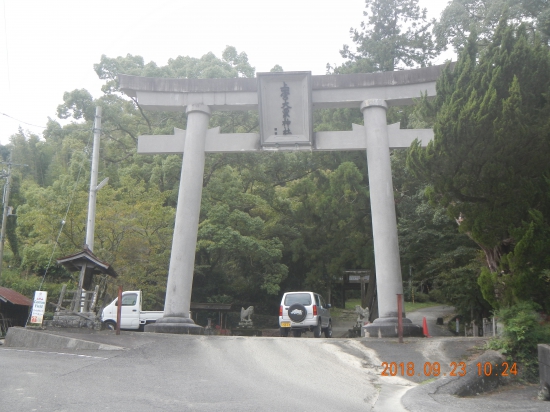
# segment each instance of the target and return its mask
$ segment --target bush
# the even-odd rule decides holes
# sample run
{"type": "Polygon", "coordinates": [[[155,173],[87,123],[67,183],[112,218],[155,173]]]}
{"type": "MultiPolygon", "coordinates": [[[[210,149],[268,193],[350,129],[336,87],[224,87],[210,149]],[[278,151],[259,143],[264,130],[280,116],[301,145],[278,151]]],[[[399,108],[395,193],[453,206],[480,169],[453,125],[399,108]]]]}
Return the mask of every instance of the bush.
{"type": "Polygon", "coordinates": [[[414,302],[423,303],[427,302],[431,299],[429,299],[429,295],[424,293],[415,293],[414,296],[414,302]]]}
{"type": "Polygon", "coordinates": [[[442,290],[438,289],[433,289],[429,291],[429,299],[434,302],[445,304],[446,302],[445,296],[442,290]]]}
{"type": "Polygon", "coordinates": [[[488,345],[490,349],[494,349],[501,350],[507,357],[510,362],[516,362],[521,365],[518,369],[521,379],[534,383],[538,381],[538,353],[537,344],[550,342],[550,326],[543,323],[541,317],[537,311],[539,308],[537,304],[532,302],[521,302],[513,306],[499,310],[496,315],[504,325],[503,337],[492,339],[488,345]]]}

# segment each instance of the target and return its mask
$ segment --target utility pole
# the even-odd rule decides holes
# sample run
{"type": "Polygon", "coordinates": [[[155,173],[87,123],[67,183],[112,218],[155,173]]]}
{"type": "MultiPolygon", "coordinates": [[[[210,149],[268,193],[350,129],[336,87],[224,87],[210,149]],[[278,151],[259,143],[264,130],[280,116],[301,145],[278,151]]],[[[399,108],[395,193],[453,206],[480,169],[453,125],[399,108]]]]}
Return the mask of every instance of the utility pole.
{"type": "Polygon", "coordinates": [[[3,256],[6,233],[7,219],[8,215],[11,215],[9,203],[9,199],[11,188],[11,181],[12,177],[11,172],[12,165],[19,166],[28,166],[24,164],[18,164],[12,163],[12,152],[10,152],[10,158],[8,162],[0,162],[1,163],[7,163],[8,167],[7,172],[3,171],[2,175],[0,175],[0,178],[6,178],[6,182],[4,186],[3,201],[3,215],[0,234],[0,277],[1,277],[3,261],[3,256]]]}
{"type": "Polygon", "coordinates": [[[97,182],[98,178],[99,157],[99,153],[101,130],[101,122],[102,108],[97,105],[94,126],[94,137],[92,153],[91,172],[90,185],[89,192],[88,213],[86,229],[86,238],[85,242],[89,250],[93,252],[94,244],[95,223],[96,209],[96,202],[97,192],[108,182],[108,178],[104,179],[98,186],[97,182]]]}
{"type": "MultiPolygon", "coordinates": [[[[96,203],[97,191],[107,184],[108,178],[104,179],[98,186],[97,182],[98,178],[99,157],[99,153],[101,130],[101,122],[102,108],[97,105],[94,126],[94,136],[92,152],[90,185],[89,192],[88,215],[87,220],[85,245],[92,253],[94,246],[95,220],[96,212],[96,203]]],[[[77,290],[77,298],[75,301],[81,302],[85,277],[87,268],[86,264],[84,264],[81,269],[79,277],[79,282],[77,290]]],[[[79,304],[79,308],[74,308],[77,310],[84,311],[85,307],[79,304]]]]}

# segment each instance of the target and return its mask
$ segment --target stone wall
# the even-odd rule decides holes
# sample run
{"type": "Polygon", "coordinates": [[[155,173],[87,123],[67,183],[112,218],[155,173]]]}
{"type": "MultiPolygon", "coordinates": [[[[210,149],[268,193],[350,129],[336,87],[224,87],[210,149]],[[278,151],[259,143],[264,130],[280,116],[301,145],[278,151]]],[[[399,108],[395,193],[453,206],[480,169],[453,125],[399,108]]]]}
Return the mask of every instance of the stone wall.
{"type": "Polygon", "coordinates": [[[56,312],[53,317],[53,320],[47,321],[44,322],[44,326],[51,326],[63,328],[86,328],[91,329],[100,330],[102,324],[100,320],[94,312],[84,312],[80,313],[70,312],[56,312]]]}

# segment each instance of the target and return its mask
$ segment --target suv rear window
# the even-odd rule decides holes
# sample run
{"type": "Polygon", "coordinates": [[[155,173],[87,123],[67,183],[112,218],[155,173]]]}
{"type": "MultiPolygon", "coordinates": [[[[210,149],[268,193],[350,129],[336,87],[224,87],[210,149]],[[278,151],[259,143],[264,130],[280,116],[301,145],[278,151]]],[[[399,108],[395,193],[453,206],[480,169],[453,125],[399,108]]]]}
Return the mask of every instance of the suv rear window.
{"type": "Polygon", "coordinates": [[[307,306],[311,305],[311,295],[308,293],[295,293],[297,294],[292,294],[286,295],[285,300],[284,302],[285,306],[290,306],[294,304],[301,304],[305,306],[307,306]]]}

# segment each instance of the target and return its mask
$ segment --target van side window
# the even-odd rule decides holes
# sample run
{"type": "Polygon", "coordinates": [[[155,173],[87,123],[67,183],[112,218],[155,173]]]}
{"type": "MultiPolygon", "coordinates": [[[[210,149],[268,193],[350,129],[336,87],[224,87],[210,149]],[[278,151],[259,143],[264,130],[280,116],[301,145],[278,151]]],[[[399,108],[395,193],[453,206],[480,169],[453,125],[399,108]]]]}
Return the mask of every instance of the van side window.
{"type": "Polygon", "coordinates": [[[137,299],[137,294],[128,294],[122,297],[122,306],[132,306],[136,305],[137,299]]]}

